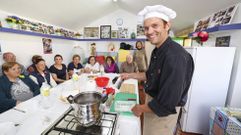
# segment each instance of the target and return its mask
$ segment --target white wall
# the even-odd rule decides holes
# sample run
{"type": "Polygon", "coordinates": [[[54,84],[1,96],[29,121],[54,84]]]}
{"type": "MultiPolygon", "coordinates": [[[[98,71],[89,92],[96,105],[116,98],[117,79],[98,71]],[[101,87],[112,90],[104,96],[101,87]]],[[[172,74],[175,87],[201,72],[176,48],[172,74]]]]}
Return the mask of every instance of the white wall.
{"type": "MultiPolygon", "coordinates": [[[[92,22],[85,27],[98,27],[102,25],[111,25],[111,29],[114,30],[118,30],[118,27],[124,27],[129,29],[129,37],[132,32],[135,32],[136,34],[137,20],[137,15],[131,13],[121,9],[119,9],[112,13],[108,14],[107,15],[103,17],[98,19],[98,18],[93,22],[92,22]],[[117,26],[116,21],[118,18],[122,18],[123,20],[123,25],[119,26],[117,26]]],[[[111,43],[115,44],[116,51],[118,51],[121,42],[117,41],[110,42],[102,41],[96,41],[96,46],[97,52],[107,52],[108,48],[108,45],[111,43]]],[[[78,42],[79,45],[80,43],[86,52],[86,56],[89,56],[89,45],[94,42],[78,42]]],[[[135,41],[131,42],[124,42],[135,46],[135,41]]],[[[80,32],[83,33],[83,26],[80,26],[80,32]]]]}
{"type": "MultiPolygon", "coordinates": [[[[230,84],[228,94],[226,103],[227,105],[228,106],[241,108],[241,54],[240,56],[241,50],[241,41],[240,34],[241,36],[241,31],[240,29],[238,30],[220,31],[212,33],[209,34],[210,38],[209,37],[208,41],[203,44],[204,47],[213,46],[215,46],[216,37],[229,36],[231,36],[230,43],[230,47],[236,47],[236,52],[234,60],[232,72],[230,80],[230,84]]],[[[233,19],[232,23],[241,23],[241,3],[239,3],[239,7],[237,8],[236,13],[233,19]]],[[[195,42],[197,41],[193,41],[193,45],[196,46],[198,46],[199,45],[195,42]]]]}
{"type": "MultiPolygon", "coordinates": [[[[48,66],[52,65],[54,63],[53,58],[55,54],[60,54],[62,55],[64,59],[63,63],[67,64],[71,61],[73,45],[77,43],[76,42],[68,40],[54,39],[52,39],[52,43],[53,53],[51,54],[43,54],[43,48],[42,37],[25,35],[0,32],[0,39],[1,49],[2,53],[7,52],[12,52],[16,55],[17,59],[17,61],[27,67],[31,64],[31,60],[32,56],[36,54],[41,55],[45,59],[48,66]]],[[[5,18],[9,15],[15,15],[10,13],[3,11],[0,10],[0,19],[2,23],[3,27],[8,27],[7,23],[5,22],[3,18],[5,18]]],[[[32,18],[24,17],[20,16],[20,17],[25,18],[32,21],[37,22],[43,23],[39,21],[31,19],[32,18]]],[[[0,56],[0,65],[3,63],[2,56],[0,56]]],[[[56,26],[52,25],[52,26],[57,27],[59,26],[56,26]]],[[[43,24],[50,25],[45,23],[43,24]]]]}
{"type": "MultiPolygon", "coordinates": [[[[241,30],[236,30],[232,32],[231,42],[231,46],[236,47],[236,53],[233,70],[232,72],[232,76],[230,85],[229,90],[227,101],[227,105],[233,107],[237,107],[241,108],[241,97],[240,99],[241,91],[241,54],[240,56],[241,50],[241,40],[240,36],[241,34],[241,30]]],[[[241,23],[241,3],[239,3],[239,6],[236,12],[236,15],[233,21],[235,23],[241,23]]]]}
{"type": "MultiPolygon", "coordinates": [[[[60,54],[62,55],[64,59],[64,63],[67,64],[71,61],[72,53],[72,49],[75,42],[66,40],[52,39],[52,43],[53,53],[51,54],[43,54],[43,49],[42,38],[40,37],[30,36],[17,34],[13,34],[0,32],[0,40],[1,48],[3,53],[8,51],[12,52],[16,55],[17,59],[18,62],[28,67],[31,63],[31,59],[34,54],[42,55],[44,59],[45,59],[48,66],[52,65],[54,63],[53,58],[55,54],[60,54]]],[[[2,64],[3,63],[2,56],[0,59],[0,64],[2,64]]]]}
{"type": "MultiPolygon", "coordinates": [[[[118,30],[118,25],[117,27],[116,21],[118,18],[122,18],[123,20],[123,25],[119,26],[121,27],[125,27],[129,28],[130,32],[136,32],[137,19],[137,15],[131,13],[121,9],[119,9],[112,13],[108,14],[107,15],[103,17],[98,19],[98,18],[93,22],[92,22],[86,26],[96,26],[105,25],[109,25],[113,26],[110,28],[113,30],[118,30]]],[[[79,27],[82,29],[79,31],[83,30],[83,27],[79,27]]]]}
{"type": "MultiPolygon", "coordinates": [[[[73,46],[79,46],[83,49],[85,53],[85,57],[88,57],[90,52],[89,45],[94,42],[89,41],[81,41],[81,42],[65,40],[56,39],[52,39],[53,50],[53,54],[43,54],[42,39],[41,37],[29,36],[25,35],[15,34],[0,32],[0,42],[2,50],[3,53],[9,51],[13,52],[17,57],[17,61],[26,66],[30,65],[31,61],[31,57],[36,54],[42,55],[46,61],[47,65],[49,66],[53,63],[53,59],[54,55],[59,53],[59,54],[63,55],[65,65],[66,64],[68,64],[71,60],[71,58],[73,50],[73,46]]],[[[123,20],[123,25],[121,26],[129,28],[130,32],[134,31],[135,32],[136,31],[136,27],[137,19],[136,15],[130,13],[125,11],[126,10],[118,10],[114,12],[96,20],[88,25],[86,26],[98,26],[107,24],[112,25],[112,29],[117,31],[118,27],[115,20],[118,18],[122,18],[123,20]]],[[[96,43],[97,51],[100,52],[107,52],[108,48],[108,44],[112,42],[101,41],[97,41],[99,42],[95,42],[96,43]]],[[[3,11],[0,11],[0,18],[4,17],[7,15],[5,14],[10,14],[3,11]]],[[[120,42],[114,41],[113,43],[114,43],[116,47],[116,51],[118,51],[120,42]]],[[[127,43],[135,46],[135,42],[134,41],[132,42],[125,42],[127,43]]],[[[0,64],[2,64],[3,63],[2,58],[0,55],[0,64]]],[[[83,27],[81,27],[81,30],[83,30],[83,27]]]]}

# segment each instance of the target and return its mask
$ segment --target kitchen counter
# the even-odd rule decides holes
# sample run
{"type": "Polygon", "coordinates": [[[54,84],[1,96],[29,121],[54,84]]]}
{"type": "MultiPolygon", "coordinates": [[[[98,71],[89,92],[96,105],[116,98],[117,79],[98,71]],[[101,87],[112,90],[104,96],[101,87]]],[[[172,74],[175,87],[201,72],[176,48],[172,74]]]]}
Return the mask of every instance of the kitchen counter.
{"type": "MultiPolygon", "coordinates": [[[[0,115],[0,130],[4,129],[3,124],[6,123],[12,123],[13,125],[11,128],[11,133],[19,135],[39,135],[50,126],[69,109],[70,105],[69,103],[64,102],[60,100],[60,96],[65,94],[69,92],[70,93],[74,93],[77,91],[72,89],[77,89],[81,92],[86,91],[96,90],[89,82],[88,78],[88,74],[82,74],[77,81],[69,80],[51,89],[49,100],[51,104],[51,107],[47,109],[43,109],[41,106],[41,101],[43,97],[40,95],[33,98],[24,102],[23,102],[14,108],[18,109],[11,109],[1,114],[0,115]]],[[[116,131],[122,135],[141,135],[140,122],[140,118],[133,116],[124,116],[120,115],[117,122],[117,127],[116,131]]],[[[131,79],[125,81],[122,83],[135,84],[135,91],[138,95],[138,88],[137,84],[138,84],[137,80],[131,79]]],[[[107,76],[112,80],[118,74],[106,74],[103,76],[107,76]]],[[[113,85],[110,80],[109,86],[113,85]]],[[[139,99],[136,100],[139,101],[139,99]]]]}

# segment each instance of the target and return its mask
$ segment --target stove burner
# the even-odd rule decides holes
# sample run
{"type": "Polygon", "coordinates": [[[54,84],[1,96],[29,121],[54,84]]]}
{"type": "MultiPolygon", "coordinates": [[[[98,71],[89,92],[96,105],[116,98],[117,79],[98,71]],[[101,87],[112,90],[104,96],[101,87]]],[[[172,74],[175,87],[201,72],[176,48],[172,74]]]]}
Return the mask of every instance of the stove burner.
{"type": "Polygon", "coordinates": [[[81,133],[94,134],[101,135],[102,134],[102,130],[101,126],[95,125],[93,125],[89,127],[85,127],[78,125],[77,127],[76,125],[76,130],[80,131],[81,133]]]}
{"type": "Polygon", "coordinates": [[[114,135],[115,130],[117,121],[118,115],[114,113],[103,112],[102,116],[99,122],[94,125],[87,127],[81,126],[75,118],[73,114],[73,108],[70,108],[67,112],[54,123],[53,126],[50,127],[41,134],[42,135],[114,135]]]}

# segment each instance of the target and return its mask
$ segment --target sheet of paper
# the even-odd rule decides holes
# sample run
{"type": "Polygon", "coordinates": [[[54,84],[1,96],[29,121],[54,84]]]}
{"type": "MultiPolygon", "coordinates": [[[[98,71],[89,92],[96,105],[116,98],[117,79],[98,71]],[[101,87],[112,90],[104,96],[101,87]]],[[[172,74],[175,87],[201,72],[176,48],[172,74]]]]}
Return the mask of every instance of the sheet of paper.
{"type": "Polygon", "coordinates": [[[115,111],[118,112],[131,112],[132,107],[136,104],[136,101],[116,101],[115,104],[115,111]]]}

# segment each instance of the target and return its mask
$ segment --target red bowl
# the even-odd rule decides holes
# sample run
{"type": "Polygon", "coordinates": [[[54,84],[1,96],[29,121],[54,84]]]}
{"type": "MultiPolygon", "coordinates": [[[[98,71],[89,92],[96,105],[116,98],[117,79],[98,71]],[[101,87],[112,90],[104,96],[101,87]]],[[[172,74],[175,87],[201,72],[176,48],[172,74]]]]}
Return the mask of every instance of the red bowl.
{"type": "Polygon", "coordinates": [[[109,79],[108,77],[99,77],[95,78],[96,85],[99,87],[106,87],[108,85],[109,79]]]}

